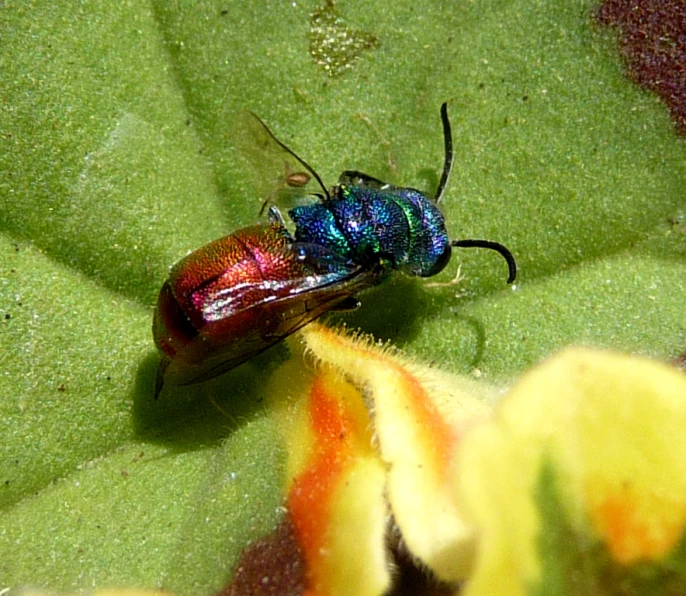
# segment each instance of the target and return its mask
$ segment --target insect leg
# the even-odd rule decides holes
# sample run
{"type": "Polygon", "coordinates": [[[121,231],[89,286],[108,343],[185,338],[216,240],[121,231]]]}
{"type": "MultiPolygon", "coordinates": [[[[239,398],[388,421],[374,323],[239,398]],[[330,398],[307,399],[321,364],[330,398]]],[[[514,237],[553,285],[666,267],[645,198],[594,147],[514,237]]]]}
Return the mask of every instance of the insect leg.
{"type": "Polygon", "coordinates": [[[268,222],[273,223],[279,224],[284,227],[286,226],[285,221],[280,211],[277,207],[273,205],[269,207],[268,214],[268,222]]]}
{"type": "Polygon", "coordinates": [[[340,312],[348,312],[356,310],[361,306],[361,302],[351,295],[334,306],[330,310],[331,312],[335,311],[340,312]]]}

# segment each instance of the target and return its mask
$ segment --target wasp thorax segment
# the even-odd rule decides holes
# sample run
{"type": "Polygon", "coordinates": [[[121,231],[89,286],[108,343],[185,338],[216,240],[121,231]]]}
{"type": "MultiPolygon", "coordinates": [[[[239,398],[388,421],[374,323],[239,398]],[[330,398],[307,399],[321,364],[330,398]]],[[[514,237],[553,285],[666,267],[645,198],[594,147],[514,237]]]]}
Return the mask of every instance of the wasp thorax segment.
{"type": "Polygon", "coordinates": [[[330,201],[297,207],[288,212],[296,225],[296,239],[300,242],[313,243],[328,247],[346,258],[359,263],[383,263],[394,269],[401,269],[413,275],[427,276],[434,274],[438,265],[442,268],[449,243],[443,217],[437,207],[424,195],[417,190],[391,187],[380,188],[340,185],[335,187],[330,201]]]}

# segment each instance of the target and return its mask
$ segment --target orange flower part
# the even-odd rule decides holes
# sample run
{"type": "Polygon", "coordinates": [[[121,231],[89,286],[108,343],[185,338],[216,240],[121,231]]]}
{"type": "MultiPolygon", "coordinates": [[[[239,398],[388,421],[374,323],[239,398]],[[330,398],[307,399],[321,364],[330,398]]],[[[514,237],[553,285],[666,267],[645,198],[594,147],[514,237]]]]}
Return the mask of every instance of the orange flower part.
{"type": "Polygon", "coordinates": [[[393,515],[408,549],[443,580],[454,580],[464,576],[471,563],[472,532],[463,520],[452,491],[454,467],[453,460],[462,431],[475,420],[486,416],[490,409],[483,400],[484,390],[473,383],[410,362],[389,349],[381,349],[365,339],[354,338],[315,324],[302,331],[308,350],[323,364],[333,367],[352,381],[355,386],[364,388],[374,420],[374,428],[381,458],[388,468],[387,495],[393,515]]]}
{"type": "Polygon", "coordinates": [[[676,369],[648,359],[595,350],[570,348],[523,376],[497,408],[493,420],[469,433],[461,446],[457,491],[464,515],[476,525],[479,539],[475,570],[464,592],[469,596],[485,594],[573,593],[574,581],[584,581],[586,586],[601,586],[610,573],[631,577],[631,585],[645,585],[646,593],[657,588],[660,576],[684,585],[682,560],[667,562],[669,556],[681,557],[686,517],[686,377],[676,369]],[[645,566],[634,573],[632,566],[640,562],[645,566]]]}
{"type": "MultiPolygon", "coordinates": [[[[306,377],[310,382],[309,390],[290,398],[290,405],[282,406],[283,426],[289,436],[289,472],[287,504],[306,566],[307,594],[348,594],[373,595],[383,593],[390,584],[390,571],[386,557],[385,537],[388,514],[384,496],[385,470],[373,448],[369,416],[359,391],[328,367],[322,367],[314,376],[297,363],[286,365],[301,378],[306,377]],[[301,435],[308,435],[307,445],[303,445],[301,435]]],[[[283,375],[277,382],[284,392],[288,392],[289,383],[283,383],[283,375]]]]}

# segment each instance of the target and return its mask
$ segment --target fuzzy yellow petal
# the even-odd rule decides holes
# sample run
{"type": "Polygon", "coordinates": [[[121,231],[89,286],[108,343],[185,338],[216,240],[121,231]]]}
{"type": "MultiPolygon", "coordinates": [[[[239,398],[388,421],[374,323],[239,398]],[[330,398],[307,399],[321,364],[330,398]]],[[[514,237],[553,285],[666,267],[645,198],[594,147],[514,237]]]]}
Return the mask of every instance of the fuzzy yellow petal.
{"type": "Polygon", "coordinates": [[[384,496],[386,470],[378,458],[359,458],[348,470],[332,500],[329,552],[322,575],[327,578],[327,594],[345,596],[352,593],[362,596],[386,593],[391,581],[389,562],[385,546],[388,513],[384,496]]]}
{"type": "MultiPolygon", "coordinates": [[[[524,594],[562,588],[545,583],[562,579],[550,573],[549,565],[564,559],[564,553],[548,552],[561,544],[546,540],[562,527],[569,533],[567,543],[577,541],[581,546],[575,556],[605,551],[616,568],[640,562],[658,562],[671,554],[684,535],[686,512],[686,376],[670,367],[647,359],[585,349],[569,349],[524,376],[501,403],[492,422],[469,433],[461,447],[458,490],[464,513],[478,527],[479,543],[476,567],[465,594],[524,594]]],[[[602,578],[589,578],[590,585],[602,578]]],[[[562,548],[573,548],[563,542],[562,548]]]]}
{"type": "Polygon", "coordinates": [[[356,338],[316,325],[311,325],[302,332],[308,348],[321,362],[334,367],[366,391],[368,406],[373,413],[375,433],[382,459],[388,466],[387,492],[393,515],[409,551],[445,580],[454,580],[464,576],[471,564],[472,534],[470,527],[464,523],[452,490],[453,458],[463,430],[489,413],[489,407],[483,398],[484,388],[477,390],[473,384],[410,362],[389,350],[380,348],[367,340],[356,338]]]}
{"type": "Polygon", "coordinates": [[[305,367],[302,360],[295,359],[275,374],[270,397],[281,421],[280,426],[286,439],[289,456],[287,486],[287,506],[306,565],[307,594],[331,596],[353,594],[373,596],[384,593],[390,585],[391,578],[385,545],[388,514],[384,495],[386,471],[372,443],[371,420],[359,390],[331,368],[322,366],[315,372],[305,367]]]}

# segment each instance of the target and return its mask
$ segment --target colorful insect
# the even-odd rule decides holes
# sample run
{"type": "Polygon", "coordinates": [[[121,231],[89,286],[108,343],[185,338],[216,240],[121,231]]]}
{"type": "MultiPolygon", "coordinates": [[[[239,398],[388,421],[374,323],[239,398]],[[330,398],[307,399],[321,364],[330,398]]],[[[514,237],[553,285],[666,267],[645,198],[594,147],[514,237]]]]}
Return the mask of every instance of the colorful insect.
{"type": "Polygon", "coordinates": [[[510,251],[499,243],[483,240],[450,240],[439,207],[453,164],[452,135],[445,102],[441,108],[445,150],[443,172],[433,200],[415,189],[394,186],[357,171],[343,171],[336,185],[327,190],[317,172],[274,136],[269,129],[254,113],[248,116],[256,146],[270,158],[279,172],[277,190],[267,195],[268,223],[246,227],[197,249],[175,265],[161,288],[153,322],[154,341],[162,354],[156,381],[156,398],[164,383],[183,385],[204,382],[247,361],[330,310],[352,310],[360,305],[355,296],[362,290],[376,285],[394,269],[425,278],[441,272],[450,260],[452,247],[478,247],[497,251],[508,262],[508,284],[516,278],[516,263],[510,251]],[[319,199],[287,210],[294,232],[290,232],[274,200],[285,194],[319,199]],[[313,179],[320,189],[313,193],[307,186],[313,179]]]}

